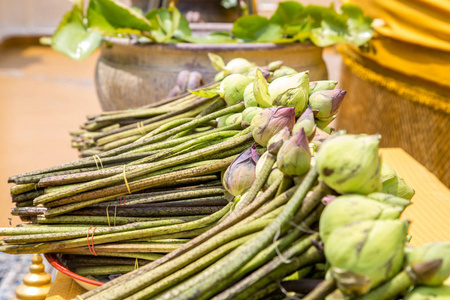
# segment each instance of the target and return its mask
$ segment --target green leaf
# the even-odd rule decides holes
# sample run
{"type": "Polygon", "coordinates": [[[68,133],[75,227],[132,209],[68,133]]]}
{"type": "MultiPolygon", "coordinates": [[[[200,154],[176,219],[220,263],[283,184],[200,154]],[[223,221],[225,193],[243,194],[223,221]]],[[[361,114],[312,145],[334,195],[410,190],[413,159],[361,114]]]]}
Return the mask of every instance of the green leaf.
{"type": "Polygon", "coordinates": [[[104,32],[102,33],[110,34],[114,33],[116,28],[109,23],[103,14],[103,13],[100,7],[98,6],[96,1],[90,1],[89,4],[87,11],[87,15],[88,27],[91,28],[98,30],[104,32]]]}
{"type": "Polygon", "coordinates": [[[217,95],[218,95],[218,89],[216,88],[205,88],[203,89],[191,90],[187,90],[191,93],[198,96],[207,98],[211,98],[217,95]]]}
{"type": "Polygon", "coordinates": [[[288,25],[299,24],[303,18],[303,12],[304,8],[303,5],[298,2],[294,1],[286,1],[280,3],[277,9],[270,19],[270,22],[283,26],[288,25]]]}
{"type": "Polygon", "coordinates": [[[225,64],[221,56],[217,55],[213,53],[208,53],[208,57],[211,63],[214,68],[214,69],[219,71],[224,70],[225,64]]]}
{"type": "Polygon", "coordinates": [[[189,26],[189,23],[185,17],[181,14],[180,13],[180,18],[179,25],[174,34],[174,38],[175,37],[179,39],[183,39],[182,38],[187,36],[191,36],[191,30],[189,26]]]}
{"type": "Polygon", "coordinates": [[[282,37],[280,25],[272,23],[266,18],[261,16],[255,15],[250,15],[248,16],[244,16],[239,18],[233,25],[232,34],[236,37],[246,42],[269,42],[278,39],[282,37]]]}
{"type": "Polygon", "coordinates": [[[75,60],[81,60],[87,57],[100,46],[102,39],[102,34],[97,31],[87,31],[83,23],[83,13],[77,5],[74,5],[72,11],[66,13],[53,36],[52,37],[52,47],[53,49],[62,53],[75,60]]]}
{"type": "Polygon", "coordinates": [[[262,73],[261,69],[257,69],[256,72],[256,76],[254,79],[253,88],[253,92],[256,100],[259,106],[264,108],[272,106],[272,102],[268,91],[268,84],[262,73]]]}
{"type": "Polygon", "coordinates": [[[372,27],[371,28],[372,20],[369,16],[365,16],[361,8],[355,5],[351,4],[344,4],[341,8],[343,14],[348,16],[347,24],[349,33],[348,34],[347,41],[358,46],[362,45],[369,41],[373,37],[374,31],[372,27]]]}
{"type": "MultiPolygon", "coordinates": [[[[97,19],[95,24],[101,24],[105,27],[105,22],[109,23],[110,26],[116,29],[119,28],[129,28],[138,30],[143,31],[149,31],[152,29],[149,21],[141,15],[137,13],[132,9],[127,7],[119,2],[112,0],[91,0],[89,7],[94,2],[95,11],[97,19]],[[100,21],[100,15],[104,19],[100,21]]],[[[89,16],[88,18],[88,24],[89,22],[89,16]]]]}

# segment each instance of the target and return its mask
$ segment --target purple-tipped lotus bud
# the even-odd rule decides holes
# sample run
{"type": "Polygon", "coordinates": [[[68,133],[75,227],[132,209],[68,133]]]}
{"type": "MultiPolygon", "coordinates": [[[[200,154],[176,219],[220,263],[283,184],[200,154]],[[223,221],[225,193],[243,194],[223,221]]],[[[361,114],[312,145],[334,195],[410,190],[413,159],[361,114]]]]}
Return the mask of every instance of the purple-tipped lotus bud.
{"type": "Polygon", "coordinates": [[[228,114],[221,116],[216,119],[217,123],[217,127],[219,128],[227,126],[226,125],[226,121],[229,117],[233,115],[234,114],[228,114]]]}
{"type": "Polygon", "coordinates": [[[242,113],[235,113],[228,117],[225,122],[225,126],[234,125],[232,124],[240,123],[242,120],[242,113]]]}
{"type": "Polygon", "coordinates": [[[281,147],[284,143],[286,141],[290,138],[291,134],[289,128],[286,126],[276,134],[269,140],[267,148],[268,152],[276,156],[278,152],[281,147]]]}
{"type": "Polygon", "coordinates": [[[386,204],[373,200],[372,200],[365,196],[356,194],[349,194],[338,197],[324,209],[320,219],[320,236],[322,241],[326,244],[329,236],[335,229],[353,222],[368,220],[375,220],[398,219],[403,211],[402,207],[386,204]]]}
{"type": "Polygon", "coordinates": [[[285,66],[281,66],[279,69],[275,70],[271,78],[272,81],[278,78],[284,77],[285,76],[294,75],[298,73],[295,69],[285,66]]]}
{"type": "Polygon", "coordinates": [[[309,99],[309,103],[315,113],[315,117],[321,120],[328,119],[337,113],[338,109],[339,108],[346,93],[347,92],[339,89],[337,90],[329,90],[319,91],[312,94],[309,99]]]}
{"type": "Polygon", "coordinates": [[[226,170],[223,177],[222,182],[225,189],[231,194],[235,196],[240,195],[251,186],[255,178],[256,165],[260,157],[260,156],[256,150],[255,146],[253,146],[241,153],[230,165],[226,170]]]}
{"type": "Polygon", "coordinates": [[[247,107],[242,113],[242,120],[247,123],[250,124],[255,115],[262,111],[264,109],[257,107],[247,107]]]}
{"type": "Polygon", "coordinates": [[[244,90],[249,83],[253,81],[253,79],[243,75],[237,74],[231,74],[222,80],[218,93],[226,102],[230,106],[244,99],[243,98],[244,90]]]}
{"type": "Polygon", "coordinates": [[[370,289],[380,285],[394,276],[401,270],[404,262],[404,248],[409,222],[404,220],[381,220],[373,221],[357,221],[337,228],[331,232],[325,244],[324,251],[327,258],[332,267],[332,273],[337,282],[338,288],[343,292],[353,297],[358,297],[365,293],[370,289]]]}
{"type": "Polygon", "coordinates": [[[285,127],[287,126],[291,131],[293,127],[295,122],[295,115],[294,108],[290,107],[271,107],[264,109],[260,112],[252,119],[251,126],[251,130],[254,140],[259,144],[264,147],[266,147],[269,140],[272,137],[285,127]]]}
{"type": "Polygon", "coordinates": [[[435,260],[442,260],[442,262],[436,270],[427,276],[423,276],[420,281],[421,284],[437,286],[442,284],[450,275],[450,242],[437,242],[416,247],[407,251],[407,265],[411,265],[425,262],[435,260]]]}
{"type": "Polygon", "coordinates": [[[274,71],[280,68],[284,63],[284,61],[280,60],[276,61],[274,61],[269,63],[268,65],[268,69],[273,72],[274,71]]]}
{"type": "Polygon", "coordinates": [[[411,200],[415,193],[413,189],[406,185],[403,179],[398,176],[397,175],[394,169],[387,165],[383,163],[382,166],[381,172],[382,192],[384,193],[391,194],[395,196],[409,200],[411,200]]]}
{"type": "Polygon", "coordinates": [[[308,103],[309,83],[308,71],[304,72],[279,78],[271,82],[268,89],[269,94],[271,98],[271,102],[276,106],[295,107],[295,115],[300,116],[304,112],[306,108],[308,103]]]}
{"type": "Polygon", "coordinates": [[[253,82],[249,83],[251,84],[248,84],[244,91],[243,100],[244,98],[244,103],[246,108],[253,107],[257,107],[259,106],[254,94],[253,89],[253,82]]]}
{"type": "Polygon", "coordinates": [[[279,151],[277,157],[277,166],[284,174],[294,176],[299,176],[305,174],[310,168],[311,156],[309,148],[309,144],[304,130],[302,129],[295,134],[287,141],[283,145],[279,151]]]}
{"type": "Polygon", "coordinates": [[[404,300],[450,300],[450,285],[442,285],[440,286],[416,286],[410,291],[405,295],[404,300]]]}
{"type": "Polygon", "coordinates": [[[325,206],[329,205],[331,203],[338,198],[336,197],[338,196],[331,195],[327,195],[322,198],[321,203],[325,206]]]}
{"type": "Polygon", "coordinates": [[[378,154],[379,136],[336,134],[326,140],[320,147],[316,156],[316,166],[321,180],[330,187],[340,194],[352,193],[367,194],[380,191],[381,187],[381,158],[378,154]]]}
{"type": "Polygon", "coordinates": [[[327,80],[323,80],[319,81],[311,81],[309,85],[309,95],[311,95],[316,92],[324,90],[333,90],[336,86],[338,82],[337,81],[327,80]]]}
{"type": "Polygon", "coordinates": [[[308,106],[304,113],[303,113],[297,121],[293,128],[293,134],[297,133],[298,132],[303,128],[308,139],[308,141],[311,141],[314,137],[316,130],[316,126],[313,112],[310,106],[308,106]]]}

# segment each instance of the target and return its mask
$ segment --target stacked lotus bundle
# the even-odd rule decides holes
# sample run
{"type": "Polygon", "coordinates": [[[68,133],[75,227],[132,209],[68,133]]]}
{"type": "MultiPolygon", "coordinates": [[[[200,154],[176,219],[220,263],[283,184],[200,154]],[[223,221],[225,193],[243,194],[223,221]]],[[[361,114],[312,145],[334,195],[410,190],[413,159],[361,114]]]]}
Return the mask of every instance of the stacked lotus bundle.
{"type": "MultiPolygon", "coordinates": [[[[2,251],[10,253],[66,253],[68,261],[74,261],[73,255],[97,255],[154,260],[207,230],[228,212],[230,205],[225,191],[220,182],[220,172],[226,169],[239,153],[255,143],[248,122],[262,109],[258,102],[246,103],[253,92],[252,85],[268,84],[260,69],[273,85],[279,84],[283,76],[298,74],[294,70],[278,62],[259,68],[244,59],[233,59],[226,65],[216,55],[210,55],[211,60],[220,71],[216,79],[222,82],[208,86],[189,95],[163,101],[153,107],[144,107],[127,111],[108,112],[98,116],[90,117],[79,136],[83,141],[82,155],[95,154],[76,161],[11,177],[9,181],[17,184],[10,189],[16,207],[12,212],[32,224],[23,224],[16,228],[1,229],[1,235],[11,235],[4,239],[2,251]]],[[[298,98],[301,103],[308,102],[309,86],[323,85],[333,89],[335,82],[309,82],[307,71],[284,83],[286,89],[302,90],[298,98]]],[[[296,108],[274,107],[267,111],[274,113],[274,119],[288,111],[291,124],[295,118],[291,113],[296,108]]],[[[97,258],[91,262],[95,265],[104,264],[104,259],[97,258]]],[[[259,147],[253,152],[262,154],[265,148],[259,147]]],[[[314,123],[314,118],[309,108],[310,123],[314,123]]],[[[113,268],[108,271],[104,268],[101,272],[111,274],[113,268]]],[[[116,274],[127,268],[118,268],[116,274]]],[[[282,95],[280,86],[278,96],[282,95]]]]}
{"type": "Polygon", "coordinates": [[[428,291],[419,285],[440,285],[450,273],[449,243],[439,243],[411,249],[407,244],[408,222],[398,218],[415,194],[390,166],[382,163],[378,152],[379,136],[353,135],[333,131],[330,126],[346,93],[337,89],[334,81],[309,81],[308,72],[299,73],[277,62],[259,68],[243,59],[234,59],[226,65],[219,56],[210,55],[221,83],[191,92],[206,106],[187,120],[174,119],[133,140],[94,155],[56,167],[11,177],[17,185],[12,188],[17,203],[27,203],[14,210],[17,215],[30,216],[34,223],[15,228],[0,229],[5,236],[0,250],[9,253],[60,253],[71,268],[83,275],[122,275],[81,296],[85,299],[259,299],[270,297],[303,297],[307,299],[392,299],[414,286],[411,297],[428,291]]]}

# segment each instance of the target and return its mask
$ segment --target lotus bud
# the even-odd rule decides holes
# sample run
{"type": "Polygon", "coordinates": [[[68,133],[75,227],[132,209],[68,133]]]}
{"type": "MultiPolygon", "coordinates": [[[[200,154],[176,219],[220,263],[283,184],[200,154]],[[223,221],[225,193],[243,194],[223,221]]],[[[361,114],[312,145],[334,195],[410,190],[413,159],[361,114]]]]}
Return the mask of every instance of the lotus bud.
{"type": "Polygon", "coordinates": [[[272,155],[277,155],[277,154],[279,150],[285,142],[289,139],[291,134],[288,127],[286,126],[276,134],[269,140],[267,148],[269,153],[274,154],[272,155]]]}
{"type": "Polygon", "coordinates": [[[383,193],[391,194],[395,196],[409,200],[411,200],[415,193],[413,189],[406,185],[406,184],[402,178],[398,177],[394,169],[388,165],[383,163],[382,166],[381,173],[382,189],[383,193]]]}
{"type": "Polygon", "coordinates": [[[272,72],[280,68],[284,63],[285,62],[281,60],[277,60],[277,61],[270,62],[268,65],[269,72],[270,71],[272,72]]]}
{"type": "Polygon", "coordinates": [[[256,100],[259,106],[266,108],[267,107],[271,107],[272,105],[272,101],[269,95],[268,90],[268,85],[265,77],[260,69],[257,69],[255,73],[256,75],[253,82],[253,91],[254,97],[256,100]]]}
{"type": "Polygon", "coordinates": [[[273,107],[269,108],[266,108],[261,111],[255,116],[253,118],[251,122],[251,130],[254,140],[259,144],[264,147],[266,147],[269,140],[273,136],[285,127],[287,126],[291,131],[293,127],[295,122],[294,108],[286,107],[273,107]]]}
{"type": "Polygon", "coordinates": [[[223,79],[220,85],[219,91],[218,92],[221,97],[226,101],[227,105],[231,106],[244,99],[243,98],[244,91],[246,87],[253,79],[243,75],[237,74],[232,74],[223,79]]]}
{"type": "Polygon", "coordinates": [[[234,125],[232,124],[240,123],[242,120],[242,113],[235,113],[228,117],[225,122],[225,126],[234,125]]]}
{"type": "Polygon", "coordinates": [[[377,286],[390,279],[400,271],[403,265],[404,255],[404,246],[409,223],[404,220],[384,220],[372,221],[363,221],[353,222],[343,226],[339,227],[332,231],[328,238],[324,248],[325,255],[332,267],[332,273],[337,282],[338,288],[344,293],[353,297],[361,296],[372,288],[377,286]]]}
{"type": "Polygon", "coordinates": [[[325,206],[329,205],[332,202],[337,199],[337,196],[333,195],[327,195],[322,198],[321,203],[325,206]]]}
{"type": "Polygon", "coordinates": [[[310,95],[316,92],[326,90],[333,90],[336,86],[338,82],[337,81],[327,80],[322,80],[320,81],[314,81],[310,82],[309,87],[309,95],[310,95]]]}
{"type": "Polygon", "coordinates": [[[279,69],[275,70],[273,74],[271,79],[272,81],[282,77],[287,76],[294,75],[298,73],[295,69],[285,66],[281,66],[279,69]]]}
{"type": "Polygon", "coordinates": [[[311,144],[313,144],[316,152],[318,148],[319,149],[325,140],[326,140],[331,136],[318,128],[316,128],[315,134],[313,139],[311,142],[311,144]]]}
{"type": "Polygon", "coordinates": [[[303,128],[308,139],[308,141],[311,141],[314,137],[316,130],[316,126],[313,112],[310,106],[308,106],[304,113],[303,113],[297,121],[293,128],[293,134],[297,133],[298,132],[303,128]]]}
{"type": "Polygon", "coordinates": [[[279,151],[277,158],[277,166],[284,174],[294,176],[299,176],[305,174],[310,168],[311,155],[310,153],[308,141],[306,137],[305,131],[302,129],[295,134],[287,141],[283,145],[279,151]]]}
{"type": "Polygon", "coordinates": [[[250,124],[252,120],[255,115],[262,111],[262,108],[256,107],[247,107],[242,113],[242,120],[247,123],[250,124]]]}
{"type": "Polygon", "coordinates": [[[321,240],[326,244],[329,236],[335,229],[356,221],[373,220],[398,219],[403,211],[403,207],[394,206],[378,202],[370,199],[362,195],[354,194],[350,194],[348,195],[340,196],[326,206],[320,219],[320,224],[319,224],[321,240]]]}
{"type": "Polygon", "coordinates": [[[260,157],[254,146],[253,146],[241,153],[230,165],[226,170],[224,174],[222,179],[224,188],[231,194],[235,196],[240,195],[250,187],[255,179],[256,169],[256,165],[260,157]]]}
{"type": "Polygon", "coordinates": [[[234,114],[228,114],[221,116],[216,119],[217,123],[217,127],[219,128],[227,126],[226,124],[226,120],[231,116],[234,114]]]}
{"type": "Polygon", "coordinates": [[[450,242],[436,242],[419,246],[407,252],[407,265],[412,265],[428,261],[437,260],[442,260],[442,262],[437,270],[425,278],[421,278],[419,283],[427,285],[437,286],[442,284],[450,275],[450,242]]]}
{"type": "Polygon", "coordinates": [[[346,93],[346,91],[338,89],[339,90],[329,90],[319,91],[312,94],[309,98],[309,103],[315,112],[315,117],[321,120],[328,119],[337,113],[338,109],[342,102],[346,93]]]}
{"type": "Polygon", "coordinates": [[[308,101],[309,86],[309,82],[308,71],[297,74],[283,77],[282,77],[275,80],[270,83],[268,90],[270,96],[273,104],[279,106],[291,107],[295,107],[295,115],[300,116],[304,112],[307,107],[308,101]]]}
{"type": "Polygon", "coordinates": [[[222,71],[218,72],[214,77],[214,81],[218,82],[223,80],[223,79],[229,75],[228,72],[222,71]]]}
{"type": "Polygon", "coordinates": [[[330,123],[334,120],[336,119],[336,115],[335,115],[331,117],[326,119],[321,120],[319,119],[315,119],[316,126],[321,129],[321,130],[326,131],[325,128],[327,128],[330,123]]]}
{"type": "Polygon", "coordinates": [[[387,204],[402,207],[404,210],[408,205],[412,204],[410,203],[412,202],[406,199],[397,197],[390,194],[382,193],[372,193],[366,196],[368,197],[368,198],[379,202],[387,204]]]}
{"type": "Polygon", "coordinates": [[[330,187],[340,194],[352,193],[367,194],[380,191],[381,186],[381,182],[380,178],[381,174],[381,158],[378,154],[379,135],[374,135],[370,136],[366,135],[335,134],[324,142],[319,149],[316,156],[316,166],[321,180],[330,187]]]}
{"type": "Polygon", "coordinates": [[[439,286],[417,286],[412,290],[405,295],[404,300],[450,300],[450,286],[446,285],[439,286]]]}
{"type": "Polygon", "coordinates": [[[248,84],[244,91],[243,97],[245,106],[246,108],[253,107],[258,107],[258,103],[256,100],[253,90],[253,82],[249,83],[251,84],[248,84]]]}
{"type": "Polygon", "coordinates": [[[250,62],[247,60],[243,58],[235,58],[231,60],[230,60],[224,68],[227,71],[232,74],[246,74],[250,69],[255,67],[255,64],[250,62]]]}

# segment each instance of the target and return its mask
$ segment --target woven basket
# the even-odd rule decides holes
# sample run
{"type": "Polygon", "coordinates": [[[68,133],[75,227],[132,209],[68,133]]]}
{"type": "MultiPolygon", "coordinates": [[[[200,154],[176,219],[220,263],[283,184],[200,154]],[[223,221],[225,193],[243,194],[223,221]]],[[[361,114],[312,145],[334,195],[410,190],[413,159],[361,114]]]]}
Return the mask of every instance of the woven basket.
{"type": "Polygon", "coordinates": [[[439,88],[428,83],[413,81],[409,78],[405,79],[399,74],[390,73],[381,67],[355,57],[342,46],[339,50],[343,57],[343,61],[340,80],[341,88],[348,91],[345,99],[340,109],[336,123],[337,129],[346,129],[348,133],[362,133],[373,134],[378,133],[382,135],[380,147],[401,147],[440,179],[446,186],[450,186],[450,96],[439,88]],[[423,94],[427,94],[427,101],[423,101],[423,94]]]}

